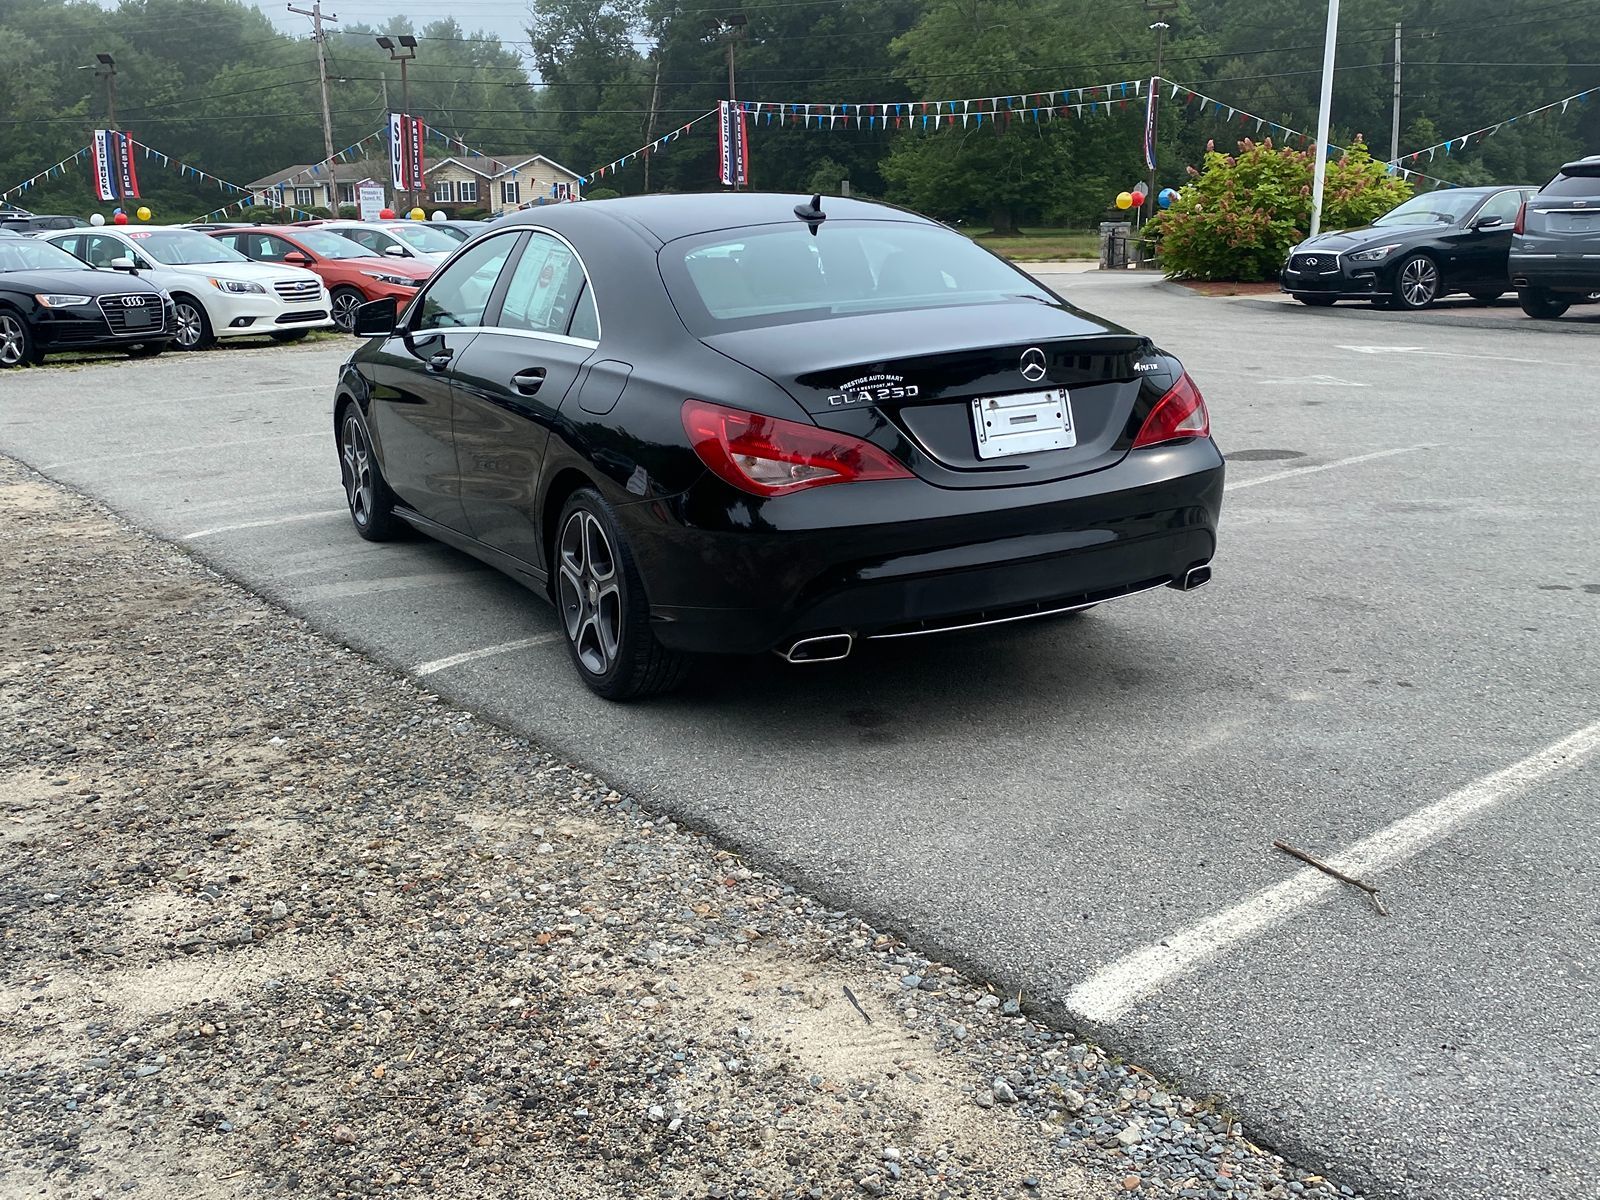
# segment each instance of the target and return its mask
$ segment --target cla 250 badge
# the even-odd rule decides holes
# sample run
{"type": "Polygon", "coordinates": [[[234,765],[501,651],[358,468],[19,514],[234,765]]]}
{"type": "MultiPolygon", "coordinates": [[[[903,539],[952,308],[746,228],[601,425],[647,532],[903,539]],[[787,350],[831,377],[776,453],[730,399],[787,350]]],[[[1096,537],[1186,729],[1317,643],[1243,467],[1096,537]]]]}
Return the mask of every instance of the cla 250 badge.
{"type": "Polygon", "coordinates": [[[876,374],[855,379],[840,386],[838,391],[828,396],[830,406],[846,406],[912,399],[919,395],[919,387],[906,384],[904,378],[896,375],[876,374]]]}

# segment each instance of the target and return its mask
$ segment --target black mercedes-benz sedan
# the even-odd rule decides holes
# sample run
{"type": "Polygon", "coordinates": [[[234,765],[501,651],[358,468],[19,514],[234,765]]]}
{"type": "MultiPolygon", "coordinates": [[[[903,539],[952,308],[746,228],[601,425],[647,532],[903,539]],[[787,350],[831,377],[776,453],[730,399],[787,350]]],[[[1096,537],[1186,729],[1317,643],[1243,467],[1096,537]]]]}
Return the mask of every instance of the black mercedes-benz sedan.
{"type": "Polygon", "coordinates": [[[158,354],[168,345],[174,328],[171,300],[156,288],[129,272],[95,269],[53,245],[32,238],[0,238],[0,368],[35,364],[54,351],[116,348],[138,357],[158,354]]]}
{"type": "Polygon", "coordinates": [[[1178,361],[1144,337],[1084,312],[955,231],[900,209],[845,199],[742,193],[628,198],[554,206],[510,217],[453,254],[402,314],[381,300],[359,309],[356,332],[370,339],[348,361],[337,386],[333,426],[351,517],[360,536],[381,541],[409,524],[501,568],[553,600],[578,673],[597,694],[618,700],[666,689],[685,676],[690,654],[777,652],[795,663],[843,659],[863,640],[908,637],[1076,611],[1156,587],[1193,588],[1209,579],[1225,472],[1201,394],[1178,361]]]}
{"type": "Polygon", "coordinates": [[[1532,186],[1453,188],[1414,196],[1365,227],[1321,234],[1294,247],[1281,274],[1281,287],[1306,305],[1327,306],[1341,299],[1365,299],[1380,307],[1423,309],[1448,294],[1464,292],[1480,303],[1490,304],[1511,287],[1508,258],[1515,219],[1532,186]]]}

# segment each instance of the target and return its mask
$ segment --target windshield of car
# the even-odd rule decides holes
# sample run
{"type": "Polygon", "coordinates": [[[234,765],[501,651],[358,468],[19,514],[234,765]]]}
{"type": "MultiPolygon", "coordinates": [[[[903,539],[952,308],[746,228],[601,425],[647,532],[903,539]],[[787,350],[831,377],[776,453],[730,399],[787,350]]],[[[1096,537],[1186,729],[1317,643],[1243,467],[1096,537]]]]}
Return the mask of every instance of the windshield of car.
{"type": "Polygon", "coordinates": [[[322,230],[308,229],[295,231],[296,240],[313,252],[324,257],[334,259],[372,257],[371,250],[338,234],[322,230]]]}
{"type": "Polygon", "coordinates": [[[906,221],[825,221],[815,233],[798,220],[791,224],[722,231],[675,240],[660,251],[668,291],[687,324],[698,334],[823,319],[838,315],[880,313],[997,302],[1021,297],[1055,305],[1056,298],[1015,269],[952,230],[906,221]]]}
{"type": "Polygon", "coordinates": [[[91,270],[85,263],[66,251],[49,243],[24,238],[0,240],[0,272],[39,270],[91,270]]]}
{"type": "Polygon", "coordinates": [[[158,262],[172,266],[243,262],[250,261],[247,257],[209,236],[192,230],[132,230],[126,234],[144,252],[158,262]]]}
{"type": "Polygon", "coordinates": [[[384,227],[390,232],[404,241],[417,250],[427,253],[447,254],[453,252],[460,243],[440,231],[432,229],[422,224],[402,224],[384,227]]]}
{"type": "Polygon", "coordinates": [[[1466,217],[1482,199],[1481,194],[1438,191],[1414,196],[1372,223],[1376,226],[1424,226],[1432,224],[1452,224],[1466,217]]]}

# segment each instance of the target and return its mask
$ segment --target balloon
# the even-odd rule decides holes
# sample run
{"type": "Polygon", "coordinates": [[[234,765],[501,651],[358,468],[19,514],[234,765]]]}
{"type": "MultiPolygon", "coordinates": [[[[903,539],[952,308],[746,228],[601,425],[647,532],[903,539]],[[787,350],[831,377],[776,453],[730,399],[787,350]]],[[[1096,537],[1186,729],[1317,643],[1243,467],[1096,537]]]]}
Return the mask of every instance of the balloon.
{"type": "Polygon", "coordinates": [[[1118,194],[1115,201],[1117,209],[1126,210],[1133,206],[1132,194],[1125,191],[1118,194]]]}
{"type": "Polygon", "coordinates": [[[129,224],[129,218],[125,212],[119,211],[114,214],[113,221],[115,225],[121,226],[129,224]]]}
{"type": "Polygon", "coordinates": [[[431,215],[431,220],[434,222],[441,222],[446,220],[446,214],[441,210],[435,210],[431,215]]]}
{"type": "Polygon", "coordinates": [[[137,210],[136,215],[140,221],[147,222],[152,218],[152,211],[146,206],[142,206],[137,210]]]}
{"type": "Polygon", "coordinates": [[[113,216],[122,214],[124,210],[120,207],[116,207],[113,211],[113,216]]]}
{"type": "Polygon", "coordinates": [[[1160,208],[1165,209],[1169,208],[1176,197],[1176,192],[1172,189],[1163,189],[1158,196],[1158,204],[1160,208]]]}
{"type": "Polygon", "coordinates": [[[383,220],[393,220],[396,215],[394,210],[386,207],[380,211],[379,218],[383,220]]]}
{"type": "Polygon", "coordinates": [[[92,226],[98,227],[102,226],[106,223],[106,219],[104,215],[99,213],[93,213],[89,219],[92,226]]]}
{"type": "Polygon", "coordinates": [[[420,207],[415,207],[410,210],[408,215],[411,220],[418,221],[424,220],[426,216],[424,209],[420,207]]]}
{"type": "Polygon", "coordinates": [[[1131,193],[1132,203],[1134,207],[1142,207],[1146,203],[1147,197],[1146,193],[1141,189],[1137,189],[1131,193]]]}

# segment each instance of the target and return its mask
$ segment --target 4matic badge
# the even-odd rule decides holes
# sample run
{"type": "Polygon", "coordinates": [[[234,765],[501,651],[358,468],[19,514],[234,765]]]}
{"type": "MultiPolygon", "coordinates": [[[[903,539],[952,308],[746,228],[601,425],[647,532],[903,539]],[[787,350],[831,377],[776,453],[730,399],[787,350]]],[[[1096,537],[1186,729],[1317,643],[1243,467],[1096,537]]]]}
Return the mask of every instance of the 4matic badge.
{"type": "Polygon", "coordinates": [[[874,404],[915,398],[920,394],[917,385],[908,385],[902,376],[886,374],[876,374],[858,378],[841,385],[836,392],[827,396],[830,406],[847,406],[863,404],[874,404]]]}

